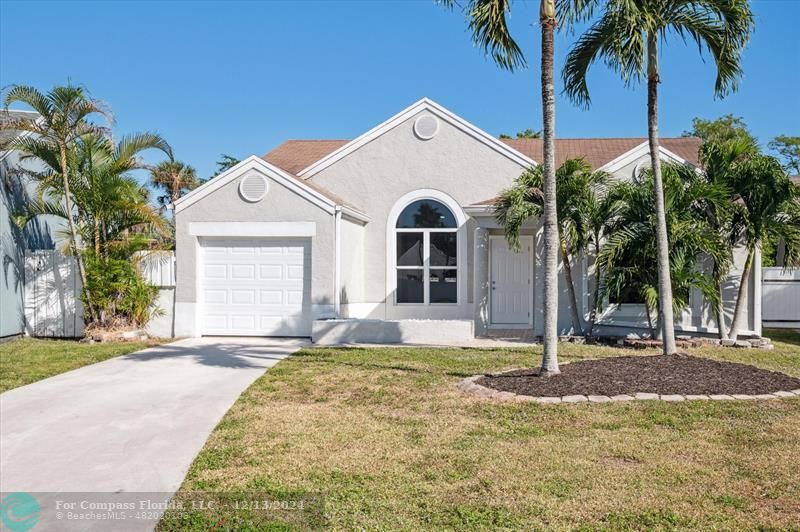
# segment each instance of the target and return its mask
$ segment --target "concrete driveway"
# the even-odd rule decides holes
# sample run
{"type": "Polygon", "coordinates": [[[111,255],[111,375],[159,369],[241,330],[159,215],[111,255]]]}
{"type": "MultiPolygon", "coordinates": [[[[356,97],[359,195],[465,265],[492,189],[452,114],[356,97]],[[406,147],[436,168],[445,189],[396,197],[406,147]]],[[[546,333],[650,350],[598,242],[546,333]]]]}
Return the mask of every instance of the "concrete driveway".
{"type": "MultiPolygon", "coordinates": [[[[0,492],[84,492],[173,494],[180,485],[191,463],[216,425],[242,392],[267,369],[305,345],[305,341],[289,339],[203,338],[184,340],[108,360],[3,393],[0,398],[0,492]]],[[[41,525],[45,525],[45,509],[43,504],[41,525]]]]}

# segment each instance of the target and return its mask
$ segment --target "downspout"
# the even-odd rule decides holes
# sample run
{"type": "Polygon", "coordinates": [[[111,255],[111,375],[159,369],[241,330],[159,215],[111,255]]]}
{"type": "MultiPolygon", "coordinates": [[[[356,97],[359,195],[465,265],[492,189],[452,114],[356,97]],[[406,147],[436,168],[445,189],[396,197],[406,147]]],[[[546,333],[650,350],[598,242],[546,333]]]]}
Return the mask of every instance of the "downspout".
{"type": "Polygon", "coordinates": [[[341,227],[342,207],[338,204],[335,208],[334,227],[334,295],[333,299],[334,303],[334,313],[336,318],[340,318],[341,303],[340,299],[341,289],[341,227]]]}

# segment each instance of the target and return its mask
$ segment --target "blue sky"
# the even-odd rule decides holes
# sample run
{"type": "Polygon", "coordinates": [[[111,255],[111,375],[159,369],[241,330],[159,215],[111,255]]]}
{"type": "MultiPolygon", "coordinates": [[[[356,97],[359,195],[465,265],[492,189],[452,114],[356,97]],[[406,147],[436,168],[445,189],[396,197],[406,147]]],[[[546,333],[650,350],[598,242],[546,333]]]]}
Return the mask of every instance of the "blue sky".
{"type": "MultiPolygon", "coordinates": [[[[219,2],[24,2],[0,0],[0,86],[23,83],[46,89],[69,80],[87,87],[93,96],[109,102],[116,116],[116,134],[147,130],[161,132],[174,147],[177,157],[195,166],[203,177],[212,173],[221,152],[241,157],[264,153],[287,138],[353,138],[422,97],[428,96],[492,134],[541,127],[538,75],[539,33],[535,24],[538,1],[515,1],[511,27],[529,59],[530,69],[512,74],[499,69],[472,46],[463,16],[437,7],[432,0],[377,1],[219,2]]],[[[673,38],[662,51],[661,134],[667,137],[681,134],[694,116],[715,117],[727,113],[741,115],[764,144],[776,134],[800,134],[800,34],[795,26],[800,17],[800,0],[753,0],[757,28],[744,55],[745,74],[738,93],[719,101],[713,98],[714,68],[699,56],[696,48],[673,38]]],[[[643,88],[628,89],[601,63],[592,69],[590,84],[594,104],[588,112],[578,109],[561,96],[557,100],[557,134],[562,137],[646,135],[646,103],[643,88]]],[[[573,36],[561,35],[557,41],[556,67],[559,71],[573,36]]]]}

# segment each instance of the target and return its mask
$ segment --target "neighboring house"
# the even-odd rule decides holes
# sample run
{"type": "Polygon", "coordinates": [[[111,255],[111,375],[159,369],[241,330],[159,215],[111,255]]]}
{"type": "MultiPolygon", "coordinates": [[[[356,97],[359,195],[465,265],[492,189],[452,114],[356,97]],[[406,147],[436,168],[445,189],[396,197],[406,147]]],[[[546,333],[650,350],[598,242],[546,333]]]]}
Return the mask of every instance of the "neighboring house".
{"type": "MultiPolygon", "coordinates": [[[[0,276],[0,338],[22,334],[25,326],[23,301],[24,293],[24,255],[27,250],[46,249],[54,249],[58,241],[56,234],[62,227],[61,221],[51,217],[39,217],[30,223],[23,229],[18,228],[14,218],[21,213],[29,197],[35,193],[36,187],[25,175],[24,170],[41,171],[41,163],[33,161],[20,161],[20,153],[14,150],[0,151],[0,265],[2,269],[0,276]]],[[[0,122],[18,118],[36,118],[38,114],[28,111],[11,110],[0,112],[0,122]]],[[[4,141],[19,134],[0,129],[0,140],[4,141]]]]}
{"type": "MultiPolygon", "coordinates": [[[[492,199],[526,169],[542,160],[541,139],[497,139],[433,102],[424,98],[351,142],[344,140],[289,140],[261,158],[252,156],[176,202],[177,289],[175,335],[259,335],[304,336],[341,341],[424,341],[413,330],[426,328],[442,341],[453,336],[483,334],[491,329],[532,328],[536,336],[542,332],[542,241],[539,220],[532,220],[524,231],[522,253],[511,252],[493,215],[492,199]],[[450,320],[433,323],[407,320],[450,320]]],[[[583,156],[593,166],[626,180],[650,160],[647,138],[557,140],[557,164],[568,158],[583,156]]],[[[609,305],[603,316],[599,334],[621,335],[645,331],[646,320],[642,304],[609,305]]],[[[679,329],[696,333],[715,333],[713,314],[701,297],[692,297],[690,310],[677,318],[679,329]]],[[[662,160],[696,165],[699,138],[664,138],[662,160]]],[[[584,259],[577,261],[580,313],[587,315],[592,279],[584,259]]],[[[753,284],[747,335],[760,332],[760,281],[753,284]]],[[[570,333],[571,323],[566,294],[561,292],[558,326],[561,333],[570,333]]],[[[729,286],[724,292],[729,314],[733,309],[733,291],[729,286]]],[[[752,281],[759,279],[760,268],[755,268],[752,281]]]]}

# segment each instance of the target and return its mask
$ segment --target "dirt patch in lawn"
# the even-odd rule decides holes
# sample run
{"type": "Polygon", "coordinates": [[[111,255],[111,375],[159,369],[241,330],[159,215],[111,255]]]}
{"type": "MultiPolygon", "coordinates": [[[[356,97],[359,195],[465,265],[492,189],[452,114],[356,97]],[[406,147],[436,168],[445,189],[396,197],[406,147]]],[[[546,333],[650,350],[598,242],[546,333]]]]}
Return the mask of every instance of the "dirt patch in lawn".
{"type": "Polygon", "coordinates": [[[713,360],[685,355],[659,355],[655,356],[627,356],[581,361],[561,365],[561,374],[547,378],[539,378],[538,370],[526,369],[485,376],[478,380],[477,384],[496,390],[531,396],[603,395],[610,396],[622,394],[648,393],[663,394],[765,394],[783,390],[800,389],[800,379],[744,364],[713,360]]]}

